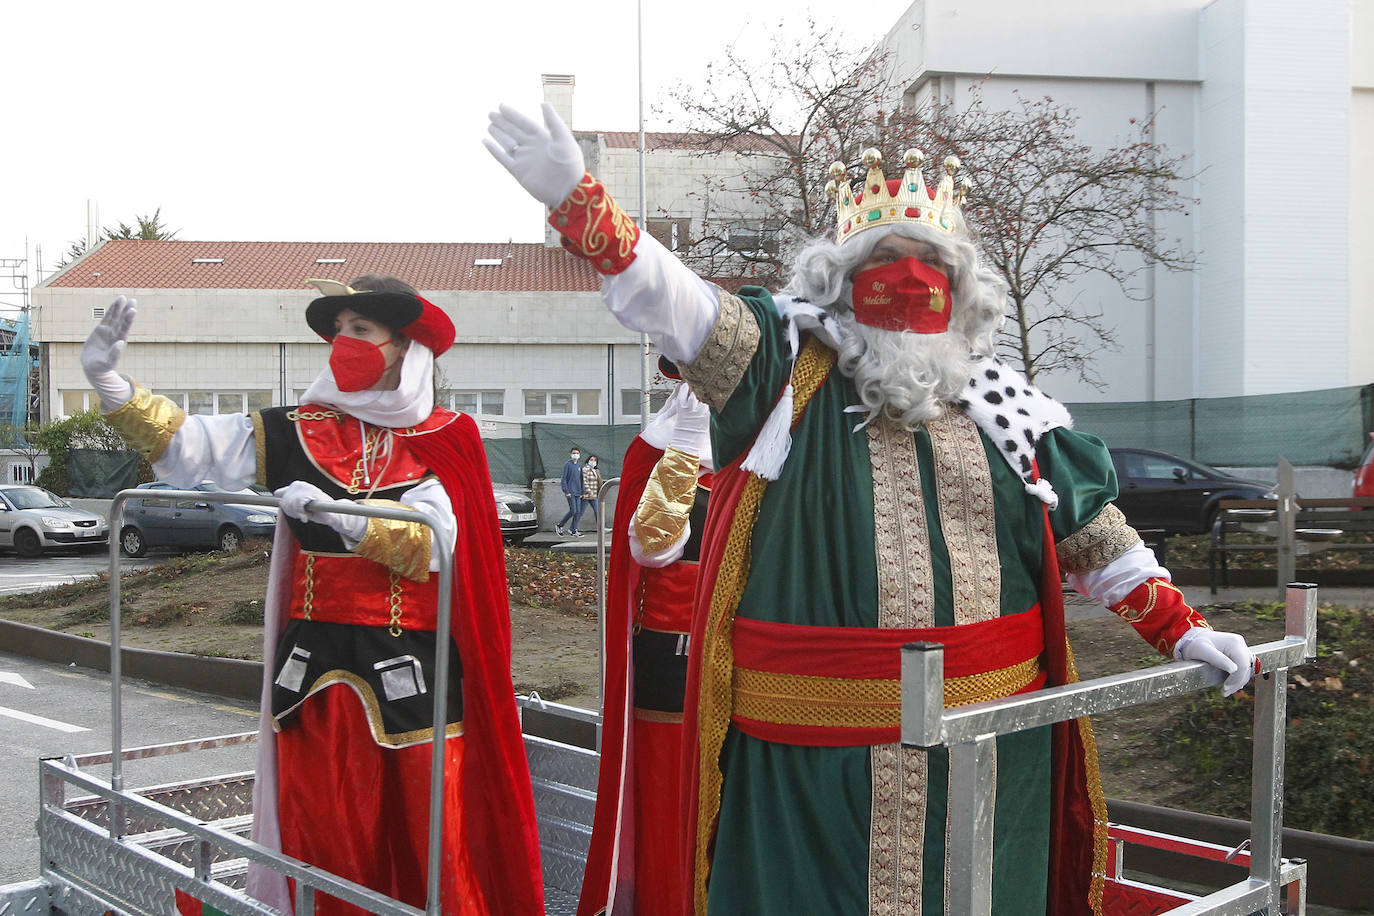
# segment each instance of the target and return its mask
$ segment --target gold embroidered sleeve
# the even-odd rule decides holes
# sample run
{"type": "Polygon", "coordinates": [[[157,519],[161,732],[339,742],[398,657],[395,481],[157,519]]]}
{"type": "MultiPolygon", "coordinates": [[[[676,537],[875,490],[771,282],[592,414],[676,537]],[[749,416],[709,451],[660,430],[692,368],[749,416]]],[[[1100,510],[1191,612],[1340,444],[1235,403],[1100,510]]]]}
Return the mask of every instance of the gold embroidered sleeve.
{"type": "Polygon", "coordinates": [[[1059,564],[1064,573],[1080,574],[1102,567],[1121,556],[1139,540],[1139,535],[1126,521],[1124,514],[1113,504],[1108,503],[1089,523],[1057,544],[1059,564]]]}
{"type": "Polygon", "coordinates": [[[266,487],[267,479],[266,439],[263,419],[260,411],[252,411],[249,416],[252,425],[255,447],[257,483],[260,486],[266,487]]]}
{"type": "Polygon", "coordinates": [[[757,349],[761,334],[756,318],[738,297],[721,290],[719,315],[704,344],[691,364],[680,364],[679,369],[697,397],[714,410],[722,409],[739,384],[757,349]]]}
{"type": "Polygon", "coordinates": [[[635,512],[635,526],[636,536],[644,552],[648,554],[659,553],[669,548],[680,540],[686,528],[696,495],[699,458],[669,446],[656,464],[650,476],[635,512]]]}
{"type": "MultiPolygon", "coordinates": [[[[366,534],[354,549],[354,553],[381,564],[403,576],[417,582],[428,581],[430,569],[432,531],[428,526],[421,523],[369,517],[366,534]]],[[[366,499],[359,501],[364,505],[397,509],[411,508],[397,501],[382,499],[366,499]]]]}
{"type": "Polygon", "coordinates": [[[184,422],[186,414],[180,407],[165,397],[152,394],[149,390],[134,382],[134,395],[128,402],[116,409],[104,414],[104,418],[117,429],[130,446],[146,456],[150,462],[155,462],[162,456],[171,440],[184,422]]]}

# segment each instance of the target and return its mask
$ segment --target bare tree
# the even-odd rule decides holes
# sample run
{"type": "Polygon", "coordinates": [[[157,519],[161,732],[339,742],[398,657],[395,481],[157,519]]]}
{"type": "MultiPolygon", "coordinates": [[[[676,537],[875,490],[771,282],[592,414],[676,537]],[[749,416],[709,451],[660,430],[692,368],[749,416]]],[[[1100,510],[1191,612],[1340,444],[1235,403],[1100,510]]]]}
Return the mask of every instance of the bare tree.
{"type": "Polygon", "coordinates": [[[831,161],[845,162],[851,181],[863,181],[862,149],[873,145],[888,155],[888,173],[896,174],[903,149],[918,148],[927,154],[926,180],[933,188],[946,155],[958,156],[972,185],[965,206],[987,264],[999,272],[1009,286],[1008,321],[998,347],[1032,379],[1039,373],[1069,373],[1100,387],[1093,365],[1095,354],[1115,347],[1114,329],[1106,323],[1101,302],[1085,301],[1078,281],[1093,274],[1110,278],[1125,299],[1141,298],[1135,282],[1141,271],[1155,264],[1171,270],[1192,269],[1194,256],[1180,241],[1162,238],[1155,221],[1167,213],[1185,213],[1194,202],[1179,191],[1187,164],[1152,139],[1153,123],[1122,119],[1128,141],[1102,150],[1076,139],[1077,114],[1050,98],[1020,98],[1007,109],[990,106],[978,84],[962,100],[938,99],[912,107],[884,102],[901,98],[902,82],[893,77],[890,59],[876,48],[853,49],[834,32],[811,26],[809,37],[797,44],[777,37],[770,62],[760,69],[731,46],[701,84],[670,93],[703,156],[747,149],[766,150],[769,156],[742,157],[738,175],[707,180],[702,192],[707,219],[686,259],[701,273],[775,285],[785,280],[791,252],[803,241],[834,230],[833,204],[822,191],[831,161]],[[764,212],[777,243],[742,251],[721,228],[757,221],[764,212]]]}

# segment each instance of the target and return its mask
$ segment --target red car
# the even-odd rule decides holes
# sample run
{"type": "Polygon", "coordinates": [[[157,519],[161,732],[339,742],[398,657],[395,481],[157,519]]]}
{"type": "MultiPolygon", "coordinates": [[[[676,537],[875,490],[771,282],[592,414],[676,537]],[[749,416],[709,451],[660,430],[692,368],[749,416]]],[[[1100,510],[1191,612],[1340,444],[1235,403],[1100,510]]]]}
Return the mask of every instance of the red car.
{"type": "Polygon", "coordinates": [[[1353,490],[1353,497],[1374,497],[1374,433],[1370,433],[1371,441],[1364,454],[1359,467],[1355,471],[1353,490]]]}

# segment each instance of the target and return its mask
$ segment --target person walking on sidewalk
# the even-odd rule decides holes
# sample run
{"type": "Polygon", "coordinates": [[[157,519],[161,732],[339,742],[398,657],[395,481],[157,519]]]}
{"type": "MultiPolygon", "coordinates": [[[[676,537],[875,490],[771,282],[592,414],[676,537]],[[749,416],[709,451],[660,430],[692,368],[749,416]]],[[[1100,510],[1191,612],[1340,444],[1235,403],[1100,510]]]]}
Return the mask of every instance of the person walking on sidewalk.
{"type": "Polygon", "coordinates": [[[599,490],[601,483],[601,474],[598,468],[598,460],[595,454],[589,455],[581,470],[581,475],[583,487],[581,502],[574,528],[580,528],[583,511],[586,507],[591,507],[594,529],[599,522],[599,490]]]}
{"type": "Polygon", "coordinates": [[[555,525],[556,534],[563,535],[580,536],[578,529],[581,514],[583,490],[583,478],[579,464],[581,452],[576,448],[572,448],[568,459],[563,466],[561,477],[561,489],[568,502],[568,513],[555,525]]]}

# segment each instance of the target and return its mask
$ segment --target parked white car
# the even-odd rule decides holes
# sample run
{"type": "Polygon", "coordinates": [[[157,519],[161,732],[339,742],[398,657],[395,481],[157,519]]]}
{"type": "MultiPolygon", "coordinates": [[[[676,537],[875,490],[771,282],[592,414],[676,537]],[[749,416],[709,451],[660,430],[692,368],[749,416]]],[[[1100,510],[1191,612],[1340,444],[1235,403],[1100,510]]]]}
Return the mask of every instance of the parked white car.
{"type": "Polygon", "coordinates": [[[98,514],[74,507],[61,498],[44,488],[28,485],[0,485],[0,548],[11,547],[22,557],[38,557],[45,549],[108,545],[109,531],[107,521],[98,514]]]}

